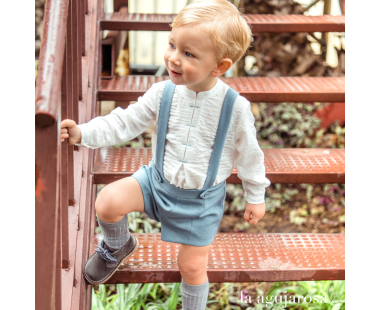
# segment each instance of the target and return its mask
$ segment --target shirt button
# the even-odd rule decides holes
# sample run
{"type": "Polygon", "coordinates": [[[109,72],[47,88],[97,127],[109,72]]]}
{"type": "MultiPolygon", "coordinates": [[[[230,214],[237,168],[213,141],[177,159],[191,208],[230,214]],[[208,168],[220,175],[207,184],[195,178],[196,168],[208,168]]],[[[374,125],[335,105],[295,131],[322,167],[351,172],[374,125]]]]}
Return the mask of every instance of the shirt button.
{"type": "Polygon", "coordinates": [[[156,180],[161,183],[161,177],[160,176],[156,171],[155,176],[156,180]]]}
{"type": "Polygon", "coordinates": [[[210,194],[211,193],[207,192],[204,197],[207,198],[208,198],[210,194]]]}

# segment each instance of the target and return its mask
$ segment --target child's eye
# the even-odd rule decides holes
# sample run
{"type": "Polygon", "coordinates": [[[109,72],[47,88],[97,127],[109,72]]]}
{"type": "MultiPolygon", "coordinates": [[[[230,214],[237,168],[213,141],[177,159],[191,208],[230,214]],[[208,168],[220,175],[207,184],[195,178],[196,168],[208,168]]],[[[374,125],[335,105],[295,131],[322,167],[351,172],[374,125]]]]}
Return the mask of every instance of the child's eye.
{"type": "Polygon", "coordinates": [[[169,43],[169,45],[171,48],[174,48],[174,46],[172,43],[169,43]],[[173,46],[173,47],[172,47],[172,46],[173,46]]]}
{"type": "Polygon", "coordinates": [[[187,54],[191,55],[188,57],[194,56],[190,53],[188,52],[184,53],[188,56],[187,54]]]}

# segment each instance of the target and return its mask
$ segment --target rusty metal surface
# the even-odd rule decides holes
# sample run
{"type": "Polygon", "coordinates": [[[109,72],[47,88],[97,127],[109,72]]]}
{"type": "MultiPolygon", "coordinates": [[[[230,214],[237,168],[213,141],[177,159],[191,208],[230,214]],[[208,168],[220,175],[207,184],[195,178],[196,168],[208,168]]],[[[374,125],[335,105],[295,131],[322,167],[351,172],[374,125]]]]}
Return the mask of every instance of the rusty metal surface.
{"type": "Polygon", "coordinates": [[[57,274],[56,270],[57,256],[57,248],[59,209],[59,194],[57,185],[59,181],[59,157],[61,152],[58,141],[58,125],[56,122],[54,126],[44,127],[35,126],[35,150],[36,170],[35,199],[35,308],[43,310],[51,309],[55,303],[55,296],[61,292],[57,291],[56,280],[57,274]]]}
{"type": "MultiPolygon", "coordinates": [[[[90,256],[90,253],[94,253],[95,249],[94,248],[94,244],[93,240],[95,239],[95,229],[96,225],[95,216],[95,202],[97,194],[97,185],[93,183],[92,187],[91,196],[91,205],[90,209],[88,223],[89,221],[89,237],[87,241],[86,261],[90,256]]],[[[91,305],[92,287],[90,283],[87,288],[87,295],[85,309],[90,310],[91,310],[91,305]]]]}
{"type": "MultiPolygon", "coordinates": [[[[80,184],[75,186],[81,187],[78,200],[78,218],[79,226],[77,232],[77,242],[75,252],[75,261],[73,262],[74,276],[74,285],[72,289],[71,303],[69,307],[72,310],[86,309],[86,301],[92,287],[88,285],[83,276],[83,268],[88,256],[88,246],[90,235],[90,222],[89,218],[91,211],[92,181],[90,173],[93,165],[94,151],[90,149],[80,148],[80,152],[83,153],[83,161],[78,164],[78,169],[82,169],[80,184]]],[[[96,90],[98,75],[98,67],[99,62],[98,55],[100,44],[98,44],[99,40],[99,33],[97,25],[98,14],[103,10],[103,1],[93,0],[89,2],[89,14],[88,18],[89,26],[86,30],[86,34],[88,34],[90,44],[85,46],[89,48],[86,52],[88,59],[88,68],[82,71],[89,72],[86,77],[87,81],[86,96],[84,93],[85,104],[80,104],[79,117],[86,123],[95,116],[96,90]]]]}
{"type": "Polygon", "coordinates": [[[114,6],[114,10],[115,12],[119,11],[122,7],[128,7],[128,0],[113,0],[114,6]]]}
{"type": "Polygon", "coordinates": [[[44,23],[43,32],[41,40],[41,45],[38,72],[36,83],[35,100],[35,123],[39,126],[52,126],[58,120],[58,110],[60,98],[61,80],[66,32],[68,4],[68,0],[63,0],[59,1],[47,1],[45,7],[44,23]]]}
{"type": "Polygon", "coordinates": [[[82,100],[83,99],[82,78],[82,57],[83,51],[82,44],[84,40],[83,35],[84,28],[83,30],[82,28],[83,24],[84,14],[81,7],[81,2],[82,4],[83,0],[75,0],[76,5],[77,21],[77,52],[76,50],[77,58],[77,63],[78,71],[77,75],[78,79],[77,81],[78,85],[78,100],[82,100]]]}
{"type": "Polygon", "coordinates": [[[66,0],[52,1],[47,0],[45,7],[45,15],[37,81],[36,79],[35,114],[35,172],[36,176],[35,193],[35,303],[36,309],[61,309],[61,257],[60,206],[61,199],[59,186],[61,159],[61,147],[58,140],[59,130],[61,90],[64,50],[68,9],[66,0]]]}
{"type": "MultiPolygon", "coordinates": [[[[273,183],[345,183],[345,149],[293,149],[263,149],[266,169],[266,177],[273,183]]],[[[93,175],[95,184],[107,184],[131,175],[144,165],[148,165],[152,157],[152,153],[151,148],[111,148],[99,148],[96,153],[93,175]]],[[[227,180],[228,183],[242,183],[237,175],[237,171],[235,168],[231,175],[227,180]]]]}
{"type": "Polygon", "coordinates": [[[67,94],[72,97],[73,113],[72,119],[78,124],[78,112],[79,90],[78,76],[79,72],[78,65],[79,64],[78,55],[78,30],[77,7],[77,0],[71,0],[69,6],[68,22],[69,26],[67,32],[71,34],[67,38],[67,44],[68,42],[67,50],[70,54],[69,58],[71,62],[72,73],[69,77],[72,84],[72,93],[67,94]]]}
{"type": "MultiPolygon", "coordinates": [[[[74,187],[73,180],[68,177],[73,174],[73,170],[69,175],[68,166],[68,149],[69,151],[67,138],[65,141],[61,143],[61,158],[60,189],[60,193],[61,223],[62,257],[61,264],[61,268],[65,269],[69,267],[69,230],[68,232],[69,222],[68,216],[69,208],[69,179],[72,183],[72,187],[74,187]]],[[[64,57],[63,71],[62,75],[61,86],[61,120],[68,118],[68,109],[66,79],[66,57],[64,57]]]]}
{"type": "MultiPolygon", "coordinates": [[[[81,43],[81,56],[85,56],[86,55],[85,46],[86,39],[85,38],[85,22],[86,8],[86,4],[87,0],[80,0],[79,6],[80,18],[80,25],[81,39],[80,37],[81,43]]],[[[82,91],[85,92],[85,90],[82,91]]]]}
{"type": "Polygon", "coordinates": [[[339,2],[342,14],[345,15],[345,0],[339,0],[339,2]]]}
{"type": "MultiPolygon", "coordinates": [[[[85,304],[91,294],[91,289],[85,281],[82,275],[84,262],[87,258],[88,239],[90,235],[89,221],[88,217],[90,213],[91,203],[91,180],[89,176],[92,168],[92,162],[93,156],[92,151],[83,148],[79,148],[79,152],[73,152],[72,148],[69,153],[68,163],[73,167],[71,201],[76,202],[69,207],[68,214],[69,224],[68,228],[69,234],[69,267],[61,270],[62,282],[62,309],[69,309],[74,310],[85,309],[85,304]]],[[[95,56],[96,45],[89,42],[95,42],[97,33],[97,12],[98,0],[88,0],[88,15],[84,18],[85,24],[86,34],[84,47],[86,56],[82,57],[79,45],[77,51],[78,59],[81,59],[82,69],[82,77],[83,93],[82,102],[77,99],[78,107],[78,115],[79,123],[84,123],[94,117],[93,108],[95,101],[95,90],[97,74],[95,67],[97,64],[97,60],[95,56]]],[[[69,61],[72,67],[66,67],[71,69],[71,73],[67,73],[68,77],[68,86],[71,86],[71,104],[68,104],[68,110],[69,118],[73,118],[73,86],[72,81],[69,77],[73,76],[73,71],[74,61],[71,53],[69,61]]],[[[78,30],[78,40],[82,40],[78,30]]],[[[80,20],[78,20],[78,26],[80,26],[80,20]]],[[[85,4],[87,7],[87,0],[85,4]]]]}
{"type": "MultiPolygon", "coordinates": [[[[72,39],[68,37],[66,41],[65,56],[65,61],[66,67],[64,71],[66,80],[65,85],[65,100],[67,101],[61,104],[66,107],[67,113],[65,118],[62,116],[61,120],[66,118],[75,120],[74,111],[73,83],[73,78],[72,80],[74,66],[72,54],[72,39]]],[[[75,204],[74,193],[74,172],[73,159],[74,157],[73,152],[74,148],[73,145],[69,146],[67,141],[64,141],[64,145],[68,148],[67,155],[67,159],[68,179],[67,183],[68,189],[68,200],[69,206],[73,206],[75,204]]],[[[70,19],[67,25],[67,33],[71,33],[71,24],[70,19]]]]}
{"type": "MultiPolygon", "coordinates": [[[[69,9],[67,0],[53,1],[48,0],[46,6],[44,32],[41,51],[40,64],[37,80],[36,101],[36,143],[35,147],[36,159],[36,183],[35,187],[36,213],[35,237],[36,241],[36,309],[84,309],[85,301],[90,295],[91,289],[85,282],[82,276],[83,266],[88,254],[88,239],[90,238],[89,217],[91,205],[91,182],[90,173],[93,163],[93,151],[89,151],[83,157],[83,151],[74,156],[73,148],[64,143],[62,148],[59,139],[59,119],[68,118],[78,121],[78,101],[89,93],[88,104],[81,105],[82,123],[94,117],[96,74],[94,67],[96,63],[95,47],[88,44],[89,56],[84,63],[92,68],[82,71],[82,26],[85,19],[84,15],[83,0],[72,0],[69,9]],[[82,72],[84,72],[85,95],[80,93],[82,72]],[[82,176],[77,183],[74,191],[74,177],[82,176]],[[64,57],[66,29],[67,25],[66,55],[64,57]],[[77,159],[74,172],[74,157],[77,159]],[[61,105],[62,113],[58,110],[61,105]],[[90,84],[88,78],[92,79],[90,84]]],[[[89,20],[92,25],[92,40],[96,38],[97,0],[92,0],[89,15],[93,14],[93,19],[89,20]]]]}
{"type": "MultiPolygon", "coordinates": [[[[341,280],[345,280],[345,235],[339,234],[292,234],[284,233],[248,234],[225,233],[217,234],[210,249],[207,270],[210,283],[217,282],[253,282],[270,281],[341,280]]],[[[160,234],[133,234],[138,238],[140,245],[138,251],[128,260],[121,265],[118,270],[107,283],[144,283],[181,282],[181,277],[177,264],[178,244],[161,241],[160,234]]]]}
{"type": "MultiPolygon", "coordinates": [[[[62,265],[62,254],[63,246],[61,246],[62,242],[62,207],[61,209],[62,204],[62,200],[61,193],[59,195],[59,206],[57,226],[56,247],[56,264],[55,269],[56,267],[55,288],[55,292],[56,292],[54,297],[55,301],[55,306],[54,310],[61,310],[62,308],[62,292],[61,294],[62,286],[62,277],[61,273],[62,265]]],[[[60,193],[60,188],[59,191],[60,193]]]]}
{"type": "MultiPolygon", "coordinates": [[[[345,32],[345,16],[324,15],[320,16],[308,16],[300,14],[296,15],[283,15],[261,14],[245,14],[246,19],[251,28],[253,33],[266,32],[345,32]]],[[[100,21],[101,30],[139,30],[162,31],[171,31],[169,24],[173,22],[176,14],[152,14],[130,13],[126,12],[122,13],[115,10],[115,12],[105,14],[105,18],[100,21]]]]}
{"type": "MultiPolygon", "coordinates": [[[[252,102],[311,102],[315,101],[324,102],[345,102],[345,77],[220,77],[220,79],[247,99],[252,102]]],[[[98,100],[135,101],[147,91],[153,83],[169,79],[169,76],[156,77],[156,76],[131,75],[127,76],[115,77],[109,80],[102,80],[98,90],[98,100]]]]}
{"type": "Polygon", "coordinates": [[[272,183],[345,183],[345,149],[292,149],[263,149],[265,158],[266,174],[272,183]]]}

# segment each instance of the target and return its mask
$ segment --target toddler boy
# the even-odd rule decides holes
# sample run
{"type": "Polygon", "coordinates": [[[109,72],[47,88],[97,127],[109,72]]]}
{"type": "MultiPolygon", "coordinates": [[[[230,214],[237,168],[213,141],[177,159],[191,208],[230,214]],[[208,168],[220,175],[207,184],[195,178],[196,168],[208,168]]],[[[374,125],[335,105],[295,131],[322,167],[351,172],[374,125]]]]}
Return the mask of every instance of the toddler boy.
{"type": "Polygon", "coordinates": [[[109,279],[123,261],[131,257],[138,247],[138,240],[128,230],[128,213],[135,211],[144,212],[150,217],[161,222],[161,240],[180,243],[177,261],[182,278],[181,286],[183,310],[205,310],[209,289],[207,271],[208,253],[224,212],[224,201],[226,193],[226,179],[236,167],[244,188],[247,202],[244,220],[250,224],[256,224],[265,213],[264,190],[270,183],[265,176],[264,157],[256,139],[256,132],[249,102],[226,84],[219,79],[230,67],[242,57],[250,44],[252,35],[249,26],[234,5],[224,0],[195,2],[181,10],[171,25],[172,30],[168,38],[168,47],[164,57],[170,80],[155,83],[137,102],[126,109],[117,108],[108,115],[96,118],[85,124],[77,125],[71,120],[62,121],[61,139],[69,138],[69,143],[91,148],[97,148],[118,144],[132,139],[155,124],[152,139],[153,158],[149,166],[142,166],[134,175],[109,184],[99,193],[95,205],[99,223],[104,239],[85,265],[84,275],[89,282],[95,284],[103,283],[109,279]]]}

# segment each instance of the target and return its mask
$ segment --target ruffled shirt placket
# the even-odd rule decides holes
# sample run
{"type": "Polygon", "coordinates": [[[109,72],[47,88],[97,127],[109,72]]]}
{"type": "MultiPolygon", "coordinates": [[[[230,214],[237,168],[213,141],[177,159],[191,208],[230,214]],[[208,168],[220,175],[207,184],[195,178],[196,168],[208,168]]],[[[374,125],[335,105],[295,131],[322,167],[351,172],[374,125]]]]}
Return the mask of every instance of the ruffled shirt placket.
{"type": "Polygon", "coordinates": [[[221,86],[221,82],[218,78],[217,82],[211,90],[196,93],[194,90],[189,89],[184,85],[179,86],[180,91],[184,99],[184,107],[187,111],[186,114],[186,118],[182,126],[184,126],[184,134],[181,139],[181,143],[184,147],[183,153],[179,156],[178,161],[185,164],[192,160],[188,155],[186,158],[186,154],[189,154],[189,148],[195,147],[196,140],[194,136],[194,131],[199,125],[199,120],[201,115],[202,105],[206,98],[211,97],[221,86]]]}

